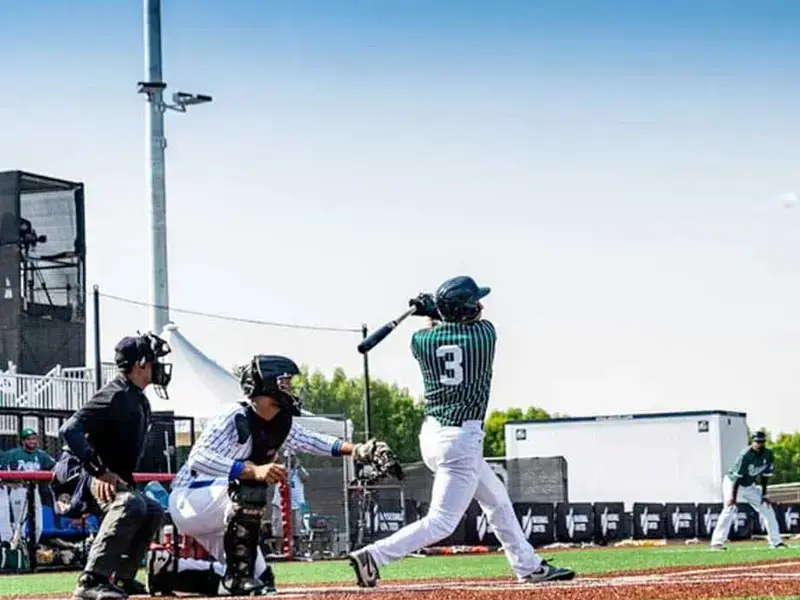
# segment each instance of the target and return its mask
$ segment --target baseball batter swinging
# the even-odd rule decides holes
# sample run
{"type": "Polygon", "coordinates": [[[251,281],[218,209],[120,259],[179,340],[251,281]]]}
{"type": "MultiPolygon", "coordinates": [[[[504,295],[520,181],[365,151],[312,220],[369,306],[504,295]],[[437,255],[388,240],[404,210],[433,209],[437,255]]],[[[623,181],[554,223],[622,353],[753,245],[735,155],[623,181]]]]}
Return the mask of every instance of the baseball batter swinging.
{"type": "Polygon", "coordinates": [[[504,550],[518,581],[524,583],[573,579],[575,571],[550,565],[535,553],[520,525],[505,487],[483,457],[483,423],[489,402],[496,338],[495,325],[483,318],[481,299],[490,293],[490,288],[479,287],[471,277],[459,276],[444,282],[434,296],[423,293],[408,302],[417,308],[415,315],[430,317],[432,326],[413,333],[410,349],[420,366],[425,387],[426,417],[420,432],[420,447],[423,460],[434,475],[429,511],[426,516],[391,535],[350,554],[350,560],[360,587],[373,587],[378,584],[380,568],[447,537],[455,530],[473,497],[478,501],[504,550]]]}
{"type": "Polygon", "coordinates": [[[169,513],[179,532],[193,537],[217,562],[211,562],[180,558],[176,569],[170,551],[162,549],[151,550],[148,561],[148,588],[151,595],[185,592],[209,596],[226,595],[259,595],[275,592],[274,576],[260,549],[261,527],[271,499],[267,484],[286,482],[288,475],[286,468],[274,460],[283,444],[295,451],[328,456],[352,456],[380,468],[400,468],[387,444],[372,439],[363,444],[355,444],[309,430],[293,422],[293,417],[301,416],[300,402],[292,390],[292,378],[301,372],[291,359],[281,356],[256,355],[240,374],[240,387],[248,399],[228,410],[207,425],[191,451],[187,461],[175,478],[169,498],[169,513]]]}

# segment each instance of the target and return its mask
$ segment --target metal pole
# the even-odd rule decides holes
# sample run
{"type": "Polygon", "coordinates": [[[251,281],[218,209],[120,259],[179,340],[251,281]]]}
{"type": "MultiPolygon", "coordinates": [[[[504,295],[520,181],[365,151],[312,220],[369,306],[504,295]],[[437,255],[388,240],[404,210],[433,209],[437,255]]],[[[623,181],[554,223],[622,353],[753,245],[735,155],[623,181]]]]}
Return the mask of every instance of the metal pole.
{"type": "MultiPolygon", "coordinates": [[[[147,134],[147,159],[146,166],[148,173],[151,250],[151,330],[160,334],[169,320],[169,311],[166,226],[165,155],[166,142],[164,131],[164,120],[165,104],[163,98],[163,89],[153,90],[146,108],[147,134]]],[[[145,56],[145,78],[148,83],[163,83],[161,36],[161,0],[144,0],[144,10],[145,28],[144,34],[145,56]]]]}
{"type": "MultiPolygon", "coordinates": [[[[371,436],[371,404],[369,370],[369,365],[368,352],[364,352],[363,357],[364,385],[364,418],[365,440],[369,440],[371,436]]],[[[368,332],[367,324],[362,324],[362,339],[366,339],[368,332]]]]}
{"type": "Polygon", "coordinates": [[[102,367],[101,358],[100,325],[100,315],[99,286],[93,285],[93,301],[94,323],[94,375],[96,390],[99,390],[102,386],[102,367]]]}

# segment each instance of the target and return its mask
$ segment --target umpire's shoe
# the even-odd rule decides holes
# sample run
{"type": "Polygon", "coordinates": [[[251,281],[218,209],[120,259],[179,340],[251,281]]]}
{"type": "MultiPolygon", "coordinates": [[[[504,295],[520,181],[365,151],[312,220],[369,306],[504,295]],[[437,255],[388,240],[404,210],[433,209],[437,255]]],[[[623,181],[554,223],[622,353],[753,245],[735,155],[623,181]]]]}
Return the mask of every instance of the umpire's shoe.
{"type": "Polygon", "coordinates": [[[357,578],[357,582],[360,587],[375,587],[380,580],[380,576],[378,568],[372,556],[365,550],[363,549],[349,554],[349,559],[357,578]]]}
{"type": "Polygon", "coordinates": [[[568,568],[552,566],[546,560],[542,560],[540,566],[532,573],[519,579],[520,583],[538,583],[548,581],[567,581],[575,578],[575,572],[568,568]]]}
{"type": "Polygon", "coordinates": [[[108,577],[104,577],[90,572],[83,572],[79,578],[78,585],[75,589],[72,596],[72,600],[124,600],[128,598],[128,594],[122,589],[112,583],[108,577]]]}

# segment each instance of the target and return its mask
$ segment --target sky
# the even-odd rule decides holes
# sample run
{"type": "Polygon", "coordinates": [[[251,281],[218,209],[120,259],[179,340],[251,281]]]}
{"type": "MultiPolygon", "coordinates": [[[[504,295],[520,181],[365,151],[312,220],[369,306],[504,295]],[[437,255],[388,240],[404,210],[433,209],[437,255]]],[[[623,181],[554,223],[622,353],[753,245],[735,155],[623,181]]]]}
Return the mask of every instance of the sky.
{"type": "MultiPolygon", "coordinates": [[[[166,115],[169,290],[172,307],[251,319],[358,329],[365,322],[372,330],[404,310],[410,297],[434,289],[447,277],[465,274],[492,288],[484,313],[499,329],[491,408],[536,406],[574,416],[650,411],[721,409],[747,412],[749,425],[779,431],[800,431],[800,262],[800,207],[786,208],[775,197],[800,190],[797,108],[800,104],[800,3],[789,1],[448,1],[169,0],[162,7],[164,77],[169,90],[211,94],[213,103],[166,115]]],[[[20,169],[86,182],[87,286],[98,285],[103,293],[146,303],[151,298],[144,97],[135,92],[144,75],[142,4],[137,1],[41,0],[1,3],[0,44],[5,91],[0,97],[0,169],[20,169]]],[[[259,353],[282,353],[327,374],[339,366],[355,377],[363,367],[356,334],[257,326],[173,313],[177,326],[196,345],[226,368],[259,353]]],[[[370,374],[421,394],[421,377],[409,351],[410,334],[421,323],[408,320],[370,354],[370,374]]],[[[101,304],[101,336],[106,360],[120,336],[150,326],[147,308],[103,297],[101,304]]]]}

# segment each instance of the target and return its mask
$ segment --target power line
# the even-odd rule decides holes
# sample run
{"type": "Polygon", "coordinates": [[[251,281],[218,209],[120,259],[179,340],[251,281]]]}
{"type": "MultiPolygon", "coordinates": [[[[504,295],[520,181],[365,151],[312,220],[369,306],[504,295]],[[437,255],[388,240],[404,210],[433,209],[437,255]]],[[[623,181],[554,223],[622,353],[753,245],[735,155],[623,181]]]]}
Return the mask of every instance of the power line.
{"type": "Polygon", "coordinates": [[[274,322],[255,319],[243,318],[229,316],[185,309],[176,308],[171,306],[167,307],[156,305],[152,303],[134,300],[105,293],[99,291],[99,296],[118,301],[130,304],[152,308],[165,308],[172,312],[220,320],[274,327],[308,330],[348,333],[360,333],[362,328],[345,328],[324,326],[306,325],[274,322]]]}

